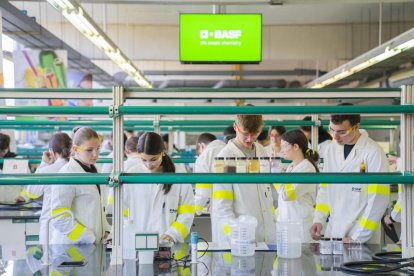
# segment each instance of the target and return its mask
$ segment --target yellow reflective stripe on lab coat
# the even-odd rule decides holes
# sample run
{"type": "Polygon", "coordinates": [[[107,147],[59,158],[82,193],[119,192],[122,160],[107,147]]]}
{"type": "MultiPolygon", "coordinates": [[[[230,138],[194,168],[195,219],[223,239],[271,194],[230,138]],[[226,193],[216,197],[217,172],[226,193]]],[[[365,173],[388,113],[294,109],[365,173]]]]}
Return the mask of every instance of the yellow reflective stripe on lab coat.
{"type": "Polygon", "coordinates": [[[204,208],[204,206],[200,205],[196,205],[195,208],[197,211],[202,211],[204,208]]]}
{"type": "Polygon", "coordinates": [[[324,187],[324,188],[328,187],[328,184],[324,183],[319,184],[320,187],[324,187]]]}
{"type": "Polygon", "coordinates": [[[402,191],[402,185],[400,184],[398,184],[398,193],[401,193],[402,191]]]}
{"type": "Polygon", "coordinates": [[[223,230],[224,234],[228,236],[229,234],[230,236],[231,229],[228,224],[226,224],[223,226],[223,230]]]}
{"type": "Polygon", "coordinates": [[[377,229],[378,225],[378,223],[367,219],[368,218],[362,218],[360,222],[360,226],[362,226],[364,228],[368,229],[372,231],[375,231],[377,229]]]}
{"type": "Polygon", "coordinates": [[[73,246],[71,247],[67,250],[67,254],[68,254],[72,261],[80,261],[84,259],[84,258],[79,252],[76,248],[76,247],[73,246]]]}
{"type": "Polygon", "coordinates": [[[390,187],[388,185],[372,184],[368,184],[368,194],[381,194],[387,196],[389,196],[390,192],[390,187]]]}
{"type": "Polygon", "coordinates": [[[187,243],[181,243],[180,246],[181,246],[180,250],[174,253],[174,260],[179,260],[186,256],[187,255],[188,245],[187,243]]]}
{"type": "Polygon", "coordinates": [[[197,183],[199,184],[196,184],[196,189],[212,189],[212,184],[201,183],[197,183]]]}
{"type": "Polygon", "coordinates": [[[185,226],[180,222],[176,221],[174,221],[171,225],[172,229],[173,228],[181,234],[183,241],[186,238],[187,234],[187,230],[185,226]]]}
{"type": "Polygon", "coordinates": [[[276,211],[274,206],[271,207],[272,213],[274,216],[275,212],[276,211]]]}
{"type": "Polygon", "coordinates": [[[195,213],[195,207],[191,205],[179,205],[177,210],[177,214],[179,215],[184,213],[188,213],[192,215],[196,214],[195,213]]]}
{"type": "Polygon", "coordinates": [[[109,196],[108,199],[107,199],[109,204],[112,204],[113,202],[113,197],[111,196],[109,196]]]}
{"type": "Polygon", "coordinates": [[[213,191],[212,198],[215,199],[221,199],[230,200],[234,200],[234,193],[232,191],[220,190],[216,190],[218,191],[213,191]]]}
{"type": "Polygon", "coordinates": [[[226,252],[224,253],[223,254],[223,258],[227,264],[231,264],[232,262],[232,258],[231,253],[227,252],[226,252]]]}
{"type": "Polygon", "coordinates": [[[400,213],[401,209],[401,207],[398,202],[394,205],[394,210],[398,213],[400,213]]]}
{"type": "Polygon", "coordinates": [[[281,184],[277,184],[275,183],[273,184],[275,189],[278,190],[279,189],[281,184]]]}
{"type": "Polygon", "coordinates": [[[294,190],[294,185],[292,184],[286,184],[286,192],[288,197],[290,201],[292,201],[296,200],[296,196],[294,190]]]}
{"type": "Polygon", "coordinates": [[[191,273],[192,273],[190,269],[190,267],[186,267],[181,266],[177,267],[178,276],[179,275],[181,276],[192,275],[191,273]]]}
{"type": "Polygon", "coordinates": [[[318,203],[320,204],[316,204],[315,210],[317,211],[321,211],[327,214],[329,214],[330,210],[329,206],[326,204],[318,203]]]}
{"type": "Polygon", "coordinates": [[[76,242],[79,237],[85,228],[84,226],[78,223],[76,223],[75,228],[69,233],[68,237],[71,241],[76,242]]]}
{"type": "MultiPolygon", "coordinates": [[[[65,211],[70,211],[70,208],[57,208],[59,209],[55,209],[51,211],[51,215],[54,216],[59,214],[65,211]]],[[[63,213],[62,216],[70,216],[70,214],[68,213],[63,213]]]]}
{"type": "Polygon", "coordinates": [[[50,276],[68,276],[71,274],[68,272],[64,273],[60,273],[60,272],[56,270],[52,270],[50,273],[50,276]]]}
{"type": "Polygon", "coordinates": [[[128,217],[129,215],[129,209],[124,209],[123,211],[123,215],[124,217],[128,217]]]}
{"type": "Polygon", "coordinates": [[[28,193],[28,191],[24,189],[21,193],[22,195],[26,195],[29,199],[36,199],[40,197],[34,194],[28,193]]]}

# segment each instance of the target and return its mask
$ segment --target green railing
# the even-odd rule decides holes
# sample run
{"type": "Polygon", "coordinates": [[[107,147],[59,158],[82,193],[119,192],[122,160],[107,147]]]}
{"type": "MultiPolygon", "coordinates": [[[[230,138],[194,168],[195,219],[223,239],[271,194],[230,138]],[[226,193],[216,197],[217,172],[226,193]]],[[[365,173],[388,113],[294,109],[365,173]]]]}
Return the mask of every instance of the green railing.
{"type": "MultiPolygon", "coordinates": [[[[414,105],[398,105],[394,106],[382,105],[376,106],[119,106],[119,114],[144,114],[149,115],[172,114],[184,114],[191,115],[196,114],[200,115],[207,114],[295,114],[352,114],[356,113],[365,114],[382,114],[387,113],[391,114],[414,113],[414,105]]],[[[72,114],[81,115],[109,115],[109,107],[82,107],[52,106],[35,106],[13,107],[4,106],[0,108],[0,114],[19,114],[62,115],[72,114]]]]}
{"type": "Polygon", "coordinates": [[[192,115],[196,114],[200,115],[207,114],[360,114],[381,114],[388,113],[393,114],[410,113],[414,113],[414,105],[383,106],[380,105],[376,106],[142,106],[138,107],[134,106],[119,106],[119,114],[145,114],[149,115],[170,114],[183,114],[192,115]]]}
{"type": "MultiPolygon", "coordinates": [[[[196,159],[194,156],[191,156],[182,158],[178,157],[172,157],[173,162],[176,163],[184,163],[188,164],[190,163],[194,163],[196,159]]],[[[41,163],[41,158],[28,158],[30,159],[24,158],[14,158],[12,159],[23,160],[28,160],[29,164],[37,164],[41,163]]],[[[96,163],[100,164],[103,163],[112,163],[113,158],[99,158],[96,163]]],[[[5,159],[1,158],[0,160],[0,164],[3,164],[5,159]]],[[[38,154],[41,155],[42,155],[42,153],[38,154]]]]}
{"type": "MultiPolygon", "coordinates": [[[[164,183],[176,184],[195,183],[238,183],[242,184],[255,183],[300,183],[304,184],[321,183],[341,183],[345,184],[362,183],[393,184],[414,184],[414,175],[410,173],[401,174],[399,173],[300,173],[296,174],[288,173],[264,174],[196,174],[176,173],[146,174],[128,174],[119,176],[120,181],[125,184],[164,183]]],[[[97,184],[108,184],[109,174],[40,174],[10,175],[4,174],[0,176],[0,185],[5,185],[50,184],[61,185],[76,184],[80,185],[97,184]]]]}

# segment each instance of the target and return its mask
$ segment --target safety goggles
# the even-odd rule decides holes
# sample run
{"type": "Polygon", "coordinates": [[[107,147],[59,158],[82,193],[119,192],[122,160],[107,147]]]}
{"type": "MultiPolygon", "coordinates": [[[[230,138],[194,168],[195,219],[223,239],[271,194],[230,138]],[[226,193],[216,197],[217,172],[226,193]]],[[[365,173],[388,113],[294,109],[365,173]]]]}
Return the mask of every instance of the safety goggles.
{"type": "Polygon", "coordinates": [[[330,127],[329,126],[329,131],[331,135],[331,136],[335,137],[334,136],[344,137],[348,135],[352,132],[353,128],[354,127],[350,127],[346,130],[338,130],[336,131],[334,130],[330,127]]]}
{"type": "Polygon", "coordinates": [[[94,151],[99,154],[100,150],[100,147],[95,148],[93,147],[87,147],[79,146],[75,146],[77,150],[88,153],[88,154],[92,154],[94,151]]]}
{"type": "Polygon", "coordinates": [[[260,135],[260,131],[257,133],[251,133],[244,131],[239,127],[238,126],[237,124],[234,124],[236,131],[237,132],[241,134],[239,135],[241,135],[243,139],[247,139],[249,138],[253,140],[256,140],[259,135],[260,135]]]}
{"type": "Polygon", "coordinates": [[[288,143],[281,143],[280,149],[282,150],[280,151],[286,151],[291,149],[292,148],[292,144],[288,143]]]}

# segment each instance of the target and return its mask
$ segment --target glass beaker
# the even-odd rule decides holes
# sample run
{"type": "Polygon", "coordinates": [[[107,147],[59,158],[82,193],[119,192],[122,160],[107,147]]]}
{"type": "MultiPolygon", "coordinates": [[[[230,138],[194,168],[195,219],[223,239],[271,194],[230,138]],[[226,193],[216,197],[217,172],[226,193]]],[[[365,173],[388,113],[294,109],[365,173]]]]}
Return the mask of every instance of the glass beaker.
{"type": "Polygon", "coordinates": [[[278,222],[277,225],[276,231],[277,253],[279,257],[284,258],[299,258],[301,255],[301,248],[302,232],[303,226],[302,228],[302,223],[296,222],[278,222]]]}

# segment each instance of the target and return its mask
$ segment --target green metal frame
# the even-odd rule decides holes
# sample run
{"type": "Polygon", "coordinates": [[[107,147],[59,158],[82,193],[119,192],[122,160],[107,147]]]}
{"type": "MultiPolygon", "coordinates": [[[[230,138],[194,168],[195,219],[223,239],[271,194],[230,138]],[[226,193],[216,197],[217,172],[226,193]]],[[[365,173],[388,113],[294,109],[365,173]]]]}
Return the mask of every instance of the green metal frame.
{"type": "Polygon", "coordinates": [[[352,114],[356,113],[365,114],[380,114],[389,113],[391,114],[414,113],[414,105],[402,105],[394,106],[381,105],[377,106],[157,106],[153,107],[149,106],[119,106],[119,114],[145,114],[149,115],[166,114],[185,114],[189,115],[196,114],[200,115],[205,114],[352,114]]]}
{"type": "MultiPolygon", "coordinates": [[[[294,174],[288,173],[266,174],[204,174],[168,173],[147,174],[128,174],[122,175],[118,178],[125,184],[143,184],[154,183],[154,179],[158,183],[178,184],[195,183],[273,183],[301,183],[305,184],[320,183],[340,183],[347,184],[360,183],[395,184],[414,184],[414,175],[407,173],[403,174],[397,173],[308,173],[294,174]]],[[[0,176],[0,185],[29,185],[52,184],[56,185],[73,184],[83,185],[94,184],[108,184],[108,180],[109,174],[37,174],[33,175],[29,174],[20,175],[14,174],[10,175],[4,174],[0,176]]]]}

